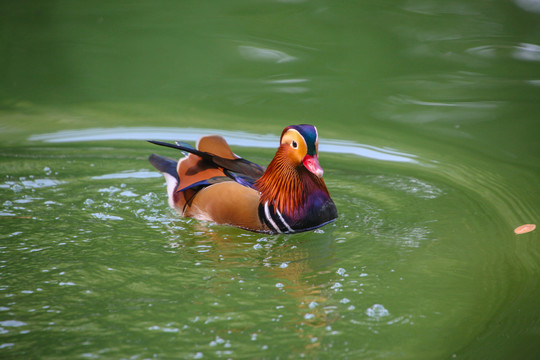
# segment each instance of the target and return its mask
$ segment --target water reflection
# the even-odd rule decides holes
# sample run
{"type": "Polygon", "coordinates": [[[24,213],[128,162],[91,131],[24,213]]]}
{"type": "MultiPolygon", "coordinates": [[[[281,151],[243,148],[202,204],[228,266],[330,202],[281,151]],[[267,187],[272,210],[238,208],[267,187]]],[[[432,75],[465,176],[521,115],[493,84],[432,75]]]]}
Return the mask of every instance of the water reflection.
{"type": "Polygon", "coordinates": [[[514,0],[516,4],[524,10],[536,13],[540,13],[540,1],[538,0],[514,0]]]}
{"type": "Polygon", "coordinates": [[[540,46],[535,44],[526,43],[522,43],[514,47],[513,55],[517,60],[532,61],[540,61],[540,46]]]}
{"type": "Polygon", "coordinates": [[[243,45],[238,47],[238,52],[245,58],[249,60],[264,61],[268,61],[278,63],[283,63],[292,61],[296,60],[296,58],[282,51],[276,50],[275,49],[261,48],[253,46],[247,46],[243,45]]]}
{"type": "Polygon", "coordinates": [[[136,171],[132,170],[129,170],[118,173],[114,173],[91,177],[95,180],[115,179],[138,178],[148,178],[161,177],[162,175],[155,171],[148,171],[142,170],[136,171]]]}
{"type": "Polygon", "coordinates": [[[517,60],[526,61],[540,61],[540,46],[536,44],[526,43],[520,43],[516,45],[483,45],[470,48],[465,52],[484,58],[495,59],[496,57],[505,58],[511,57],[517,60]]]}
{"type": "MultiPolygon", "coordinates": [[[[238,317],[249,318],[256,317],[259,322],[274,323],[274,332],[294,332],[301,347],[295,346],[294,353],[308,355],[310,351],[320,348],[322,340],[333,333],[332,325],[340,319],[340,311],[347,307],[353,310],[354,306],[339,296],[344,278],[349,276],[343,268],[334,273],[327,271],[336,260],[332,230],[325,232],[321,231],[296,237],[286,236],[270,236],[232,231],[227,227],[204,222],[194,222],[188,225],[187,232],[201,234],[194,240],[181,240],[173,238],[170,245],[171,249],[182,248],[182,253],[193,258],[195,265],[212,271],[206,271],[207,293],[215,295],[215,308],[227,307],[229,292],[239,292],[237,298],[250,298],[252,302],[236,312],[228,313],[232,321],[238,317]],[[262,302],[257,300],[257,293],[274,295],[262,302]]],[[[267,329],[251,335],[253,341],[267,339],[270,335],[267,329]]],[[[236,328],[232,326],[233,332],[243,332],[250,321],[236,328]]],[[[218,310],[214,321],[224,320],[218,310]]],[[[221,335],[225,341],[227,336],[221,335]]]]}

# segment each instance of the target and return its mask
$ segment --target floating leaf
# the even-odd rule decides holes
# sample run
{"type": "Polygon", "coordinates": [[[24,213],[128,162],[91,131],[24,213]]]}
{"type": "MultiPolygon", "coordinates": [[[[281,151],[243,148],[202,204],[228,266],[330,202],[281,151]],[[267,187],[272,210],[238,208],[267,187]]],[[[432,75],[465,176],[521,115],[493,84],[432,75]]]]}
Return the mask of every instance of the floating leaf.
{"type": "Polygon", "coordinates": [[[535,224],[524,224],[514,229],[514,232],[517,234],[522,234],[530,232],[534,230],[535,230],[536,226],[535,224]]]}

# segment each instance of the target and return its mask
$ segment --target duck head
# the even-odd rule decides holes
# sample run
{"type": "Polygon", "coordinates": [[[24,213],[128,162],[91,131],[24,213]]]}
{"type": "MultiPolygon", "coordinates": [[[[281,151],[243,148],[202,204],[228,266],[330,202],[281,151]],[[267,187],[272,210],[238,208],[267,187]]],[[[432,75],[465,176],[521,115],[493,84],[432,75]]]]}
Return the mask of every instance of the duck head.
{"type": "Polygon", "coordinates": [[[320,203],[331,199],[322,177],[324,172],[318,161],[318,135],[316,126],[304,124],[288,126],[283,130],[280,141],[280,145],[273,159],[260,179],[255,183],[255,188],[261,193],[261,203],[269,203],[282,213],[291,215],[306,211],[306,206],[315,203],[320,203]],[[322,201],[314,201],[320,199],[322,201]]]}
{"type": "Polygon", "coordinates": [[[280,147],[285,154],[292,165],[297,167],[302,165],[310,172],[319,178],[322,178],[324,172],[318,161],[318,134],[315,126],[303,124],[305,125],[295,125],[289,126],[283,130],[280,141],[281,143],[280,147]]]}

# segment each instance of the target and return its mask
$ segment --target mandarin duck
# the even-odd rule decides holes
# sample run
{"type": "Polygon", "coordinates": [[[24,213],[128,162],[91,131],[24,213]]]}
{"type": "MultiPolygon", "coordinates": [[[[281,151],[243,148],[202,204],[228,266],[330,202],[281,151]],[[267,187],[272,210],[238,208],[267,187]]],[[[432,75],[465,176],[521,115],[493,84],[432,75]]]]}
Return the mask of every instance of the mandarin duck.
{"type": "Polygon", "coordinates": [[[154,154],[149,157],[150,163],[163,174],[166,180],[169,205],[183,216],[223,224],[227,224],[257,232],[274,233],[295,233],[315,229],[336,220],[337,210],[322,178],[323,170],[318,161],[318,135],[316,127],[309,125],[293,125],[285,128],[281,134],[280,145],[273,159],[266,169],[234,154],[223,137],[216,135],[205,136],[200,139],[195,148],[188,144],[178,142],[174,144],[150,140],[151,143],[176,149],[183,151],[188,156],[176,161],[154,154]]]}

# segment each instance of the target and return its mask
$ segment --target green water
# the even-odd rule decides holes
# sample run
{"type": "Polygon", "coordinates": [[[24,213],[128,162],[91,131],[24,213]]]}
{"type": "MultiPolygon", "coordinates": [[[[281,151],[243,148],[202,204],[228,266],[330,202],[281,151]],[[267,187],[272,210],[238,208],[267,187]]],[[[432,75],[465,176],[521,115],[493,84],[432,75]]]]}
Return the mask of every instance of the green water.
{"type": "Polygon", "coordinates": [[[540,231],[515,236],[513,228],[526,223],[540,223],[540,10],[535,0],[493,1],[236,1],[143,2],[3,1],[0,5],[0,357],[4,359],[249,359],[538,359],[540,355],[540,231]],[[226,135],[236,153],[265,166],[271,159],[284,126],[310,122],[318,127],[325,180],[339,211],[339,221],[315,231],[293,235],[267,236],[225,226],[179,218],[168,208],[163,178],[146,161],[152,151],[175,158],[179,153],[144,142],[144,138],[191,141],[210,131],[226,135]]]}

